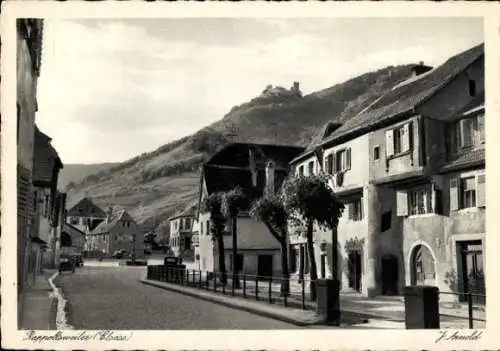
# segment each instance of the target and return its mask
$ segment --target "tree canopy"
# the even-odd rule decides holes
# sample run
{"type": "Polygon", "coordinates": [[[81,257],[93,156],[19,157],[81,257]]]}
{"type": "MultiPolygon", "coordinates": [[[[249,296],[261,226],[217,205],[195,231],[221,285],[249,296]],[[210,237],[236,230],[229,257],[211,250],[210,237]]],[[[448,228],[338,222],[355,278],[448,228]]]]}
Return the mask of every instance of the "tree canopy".
{"type": "Polygon", "coordinates": [[[302,176],[288,178],[283,184],[280,195],[283,205],[291,220],[297,225],[302,225],[311,220],[315,221],[320,228],[326,228],[331,229],[336,227],[343,211],[344,207],[328,184],[328,178],[324,175],[311,175],[307,177],[302,176]]]}
{"type": "Polygon", "coordinates": [[[250,215],[254,218],[262,222],[272,226],[272,229],[279,232],[286,227],[289,215],[280,199],[276,195],[272,194],[260,198],[254,202],[250,211],[250,215]]]}
{"type": "Polygon", "coordinates": [[[238,186],[233,189],[227,192],[223,193],[222,197],[221,210],[222,213],[226,218],[238,216],[237,215],[239,211],[248,207],[248,200],[241,187],[238,186]]]}

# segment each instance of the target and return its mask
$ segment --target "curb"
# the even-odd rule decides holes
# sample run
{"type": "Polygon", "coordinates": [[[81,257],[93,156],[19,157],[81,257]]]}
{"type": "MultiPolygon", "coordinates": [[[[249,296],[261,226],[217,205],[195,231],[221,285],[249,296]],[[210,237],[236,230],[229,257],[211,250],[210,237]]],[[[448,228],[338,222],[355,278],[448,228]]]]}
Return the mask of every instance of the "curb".
{"type": "Polygon", "coordinates": [[[57,330],[72,330],[75,328],[68,323],[67,314],[67,300],[63,296],[59,288],[58,289],[53,281],[59,274],[59,272],[55,272],[48,280],[49,283],[52,288],[51,297],[57,301],[56,314],[56,320],[55,322],[57,330]]]}
{"type": "Polygon", "coordinates": [[[143,279],[138,280],[144,284],[171,291],[193,297],[203,300],[211,302],[228,307],[234,308],[254,314],[273,319],[288,323],[293,325],[300,326],[310,326],[314,325],[323,324],[321,318],[318,318],[318,320],[309,322],[303,321],[299,321],[295,319],[288,317],[280,315],[275,314],[267,311],[258,309],[251,307],[243,306],[240,304],[229,301],[225,301],[221,299],[216,296],[207,296],[201,295],[191,291],[182,289],[178,289],[174,287],[169,286],[161,285],[155,282],[150,281],[143,279]]]}

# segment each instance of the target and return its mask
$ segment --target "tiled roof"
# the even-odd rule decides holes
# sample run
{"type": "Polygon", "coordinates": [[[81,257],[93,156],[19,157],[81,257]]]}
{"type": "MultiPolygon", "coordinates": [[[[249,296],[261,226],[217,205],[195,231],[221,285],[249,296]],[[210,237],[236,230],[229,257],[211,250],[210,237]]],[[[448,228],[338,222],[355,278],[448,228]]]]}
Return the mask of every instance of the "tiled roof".
{"type": "Polygon", "coordinates": [[[91,217],[106,218],[106,214],[101,208],[94,204],[90,198],[85,197],[70,209],[68,211],[67,215],[77,217],[91,217]]]}
{"type": "Polygon", "coordinates": [[[123,210],[118,210],[113,212],[110,217],[108,221],[105,221],[99,224],[92,232],[92,234],[102,234],[110,232],[117,224],[120,220],[134,221],[132,217],[130,216],[126,210],[122,209],[123,210]]]}
{"type": "Polygon", "coordinates": [[[300,147],[285,145],[251,144],[253,143],[233,143],[228,145],[221,150],[214,154],[206,164],[212,164],[233,166],[242,167],[249,167],[249,150],[253,149],[257,165],[264,165],[271,159],[275,164],[277,168],[288,168],[288,164],[291,160],[302,152],[303,152],[304,148],[300,147]]]}
{"type": "Polygon", "coordinates": [[[445,172],[460,169],[466,167],[480,165],[485,163],[485,149],[473,149],[461,154],[456,156],[440,169],[440,172],[445,172]]]}
{"type": "Polygon", "coordinates": [[[349,119],[329,137],[324,140],[324,143],[341,137],[345,137],[349,134],[372,128],[381,123],[403,114],[411,111],[429,98],[441,88],[447,84],[474,62],[484,55],[484,44],[480,44],[447,60],[445,63],[416,80],[404,85],[398,86],[386,94],[376,101],[361,113],[349,119]]]}
{"type": "Polygon", "coordinates": [[[34,163],[33,180],[36,183],[50,183],[54,181],[54,171],[55,167],[62,168],[62,163],[57,152],[50,143],[52,139],[43,133],[35,125],[34,163]]]}

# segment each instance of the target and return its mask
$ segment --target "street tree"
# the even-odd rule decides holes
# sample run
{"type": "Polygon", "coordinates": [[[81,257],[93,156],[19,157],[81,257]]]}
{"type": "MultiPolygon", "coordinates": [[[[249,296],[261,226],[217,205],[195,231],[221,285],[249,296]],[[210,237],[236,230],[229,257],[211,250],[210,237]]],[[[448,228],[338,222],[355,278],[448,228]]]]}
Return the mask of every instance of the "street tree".
{"type": "Polygon", "coordinates": [[[219,271],[221,275],[220,278],[221,285],[226,285],[227,281],[227,276],[225,267],[224,244],[223,236],[225,224],[225,219],[222,213],[221,207],[224,193],[220,192],[216,192],[204,197],[201,208],[202,212],[208,212],[210,215],[210,233],[217,246],[218,252],[219,271]]]}
{"type": "Polygon", "coordinates": [[[279,242],[281,251],[281,268],[282,272],[281,293],[282,296],[289,296],[290,289],[289,284],[289,280],[290,276],[288,266],[287,228],[288,222],[288,214],[283,204],[275,194],[266,194],[254,202],[250,211],[250,215],[255,219],[263,223],[267,228],[273,237],[279,242]]]}
{"type": "Polygon", "coordinates": [[[239,185],[235,187],[235,188],[223,194],[222,199],[222,205],[221,209],[224,216],[230,223],[230,227],[232,232],[232,282],[233,290],[240,287],[237,266],[237,220],[239,212],[247,208],[248,206],[248,199],[239,185]]]}
{"type": "Polygon", "coordinates": [[[290,216],[290,220],[296,225],[306,227],[306,232],[307,248],[310,265],[310,276],[311,282],[310,286],[311,296],[311,300],[316,301],[316,284],[314,283],[317,279],[317,267],[314,253],[313,238],[314,226],[316,225],[323,230],[329,229],[332,231],[333,263],[332,261],[334,279],[337,279],[337,228],[339,219],[345,206],[338,199],[336,195],[329,185],[327,176],[323,174],[306,176],[292,177],[284,182],[280,196],[286,209],[290,216]]]}

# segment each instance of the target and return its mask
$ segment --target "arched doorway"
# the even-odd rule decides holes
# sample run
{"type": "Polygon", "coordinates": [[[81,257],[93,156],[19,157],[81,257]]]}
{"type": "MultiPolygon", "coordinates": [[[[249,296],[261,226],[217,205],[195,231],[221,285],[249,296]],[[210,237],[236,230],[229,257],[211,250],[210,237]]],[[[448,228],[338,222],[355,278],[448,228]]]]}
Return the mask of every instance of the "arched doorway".
{"type": "Polygon", "coordinates": [[[61,237],[61,247],[71,247],[72,245],[72,243],[71,236],[65,232],[62,232],[61,237]]]}
{"type": "Polygon", "coordinates": [[[398,264],[398,260],[396,256],[392,254],[387,254],[382,257],[381,267],[382,279],[382,295],[398,295],[399,291],[398,285],[399,277],[398,264]]]}
{"type": "Polygon", "coordinates": [[[435,285],[435,262],[431,250],[426,246],[421,244],[416,246],[413,250],[411,258],[412,285],[435,285]]]}

